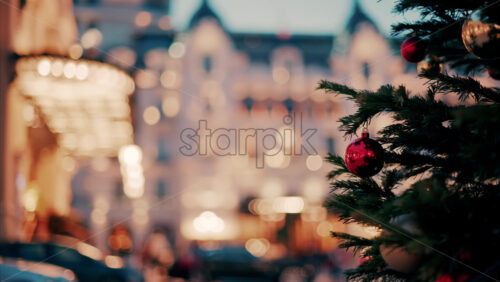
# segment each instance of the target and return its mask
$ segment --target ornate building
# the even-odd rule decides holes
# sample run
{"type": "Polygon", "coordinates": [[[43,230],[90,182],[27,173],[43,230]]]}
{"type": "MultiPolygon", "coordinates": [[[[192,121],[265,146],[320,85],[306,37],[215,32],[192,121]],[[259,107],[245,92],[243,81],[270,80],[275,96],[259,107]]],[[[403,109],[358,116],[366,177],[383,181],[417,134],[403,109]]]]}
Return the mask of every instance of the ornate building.
{"type": "MultiPolygon", "coordinates": [[[[321,159],[328,152],[343,154],[346,143],[337,129],[336,119],[353,110],[353,104],[315,90],[318,82],[323,79],[345,82],[357,88],[373,89],[382,84],[398,81],[409,68],[394,49],[393,42],[384,36],[356,0],[353,5],[352,14],[342,34],[320,35],[240,33],[231,31],[208,1],[203,1],[193,15],[186,30],[172,30],[168,15],[168,1],[102,1],[96,4],[91,1],[78,1],[75,12],[84,45],[86,37],[105,40],[87,48],[85,54],[119,65],[134,74],[137,88],[133,102],[135,141],[142,149],[145,184],[143,194],[132,196],[123,192],[122,175],[117,161],[99,158],[88,165],[81,166],[73,181],[74,203],[97,235],[97,242],[100,247],[106,246],[107,231],[100,231],[110,224],[126,222],[131,228],[136,244],[141,244],[146,236],[154,227],[165,226],[174,232],[178,247],[188,240],[226,240],[243,243],[255,238],[262,238],[268,243],[285,242],[293,252],[318,252],[333,247],[327,232],[336,224],[334,219],[329,219],[321,205],[329,187],[325,179],[328,168],[321,159]],[[259,139],[258,130],[254,138],[233,137],[232,132],[242,129],[271,129],[259,139]],[[197,131],[204,126],[210,131],[210,139],[183,134],[197,131]],[[277,152],[264,143],[264,138],[271,138],[284,149],[277,152]],[[308,129],[315,131],[307,140],[301,138],[308,129]],[[279,230],[288,230],[283,240],[279,230]]],[[[356,232],[372,233],[358,226],[338,226],[356,232]]]]}

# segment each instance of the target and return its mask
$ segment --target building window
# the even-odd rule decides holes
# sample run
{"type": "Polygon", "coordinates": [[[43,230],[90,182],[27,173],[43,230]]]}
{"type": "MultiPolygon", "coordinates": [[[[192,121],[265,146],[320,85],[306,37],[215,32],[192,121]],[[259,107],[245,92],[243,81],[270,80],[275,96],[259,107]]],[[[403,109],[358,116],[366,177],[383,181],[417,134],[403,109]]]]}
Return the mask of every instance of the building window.
{"type": "Polygon", "coordinates": [[[169,161],[169,157],[168,150],[166,144],[166,143],[164,140],[160,139],[157,144],[157,152],[158,150],[157,157],[157,162],[164,163],[169,161]]]}
{"type": "Polygon", "coordinates": [[[291,60],[286,60],[284,64],[286,69],[287,69],[290,74],[292,72],[290,71],[294,69],[294,66],[295,62],[291,60]]]}
{"type": "Polygon", "coordinates": [[[120,200],[124,197],[123,184],[121,177],[120,179],[115,182],[114,192],[114,196],[116,200],[120,200]]]}
{"type": "Polygon", "coordinates": [[[77,4],[82,4],[95,5],[99,4],[100,0],[74,0],[74,3],[77,4]]]}
{"type": "Polygon", "coordinates": [[[159,199],[163,199],[166,196],[167,192],[167,186],[168,186],[162,179],[158,180],[156,190],[156,195],[159,199]]]}
{"type": "Polygon", "coordinates": [[[313,106],[309,104],[309,105],[306,106],[306,111],[307,117],[312,118],[313,116],[313,106]]]}
{"type": "Polygon", "coordinates": [[[165,115],[163,110],[162,107],[162,102],[159,102],[157,105],[157,107],[160,113],[160,120],[161,120],[165,119],[165,115]]]}
{"type": "Polygon", "coordinates": [[[368,63],[366,62],[364,62],[363,65],[363,73],[366,79],[367,78],[370,76],[370,67],[368,63]]]}
{"type": "Polygon", "coordinates": [[[209,56],[205,56],[203,59],[203,65],[204,69],[207,74],[210,74],[211,71],[213,66],[213,62],[211,57],[209,56]]]}
{"type": "Polygon", "coordinates": [[[144,6],[148,8],[157,9],[167,9],[168,7],[168,0],[148,0],[144,1],[144,6]]]}
{"type": "Polygon", "coordinates": [[[292,99],[288,98],[287,99],[283,101],[283,104],[286,108],[289,114],[291,113],[294,108],[294,103],[292,99]]]}
{"type": "Polygon", "coordinates": [[[335,143],[333,138],[330,137],[326,139],[327,147],[328,152],[332,154],[335,154],[335,143]]]}

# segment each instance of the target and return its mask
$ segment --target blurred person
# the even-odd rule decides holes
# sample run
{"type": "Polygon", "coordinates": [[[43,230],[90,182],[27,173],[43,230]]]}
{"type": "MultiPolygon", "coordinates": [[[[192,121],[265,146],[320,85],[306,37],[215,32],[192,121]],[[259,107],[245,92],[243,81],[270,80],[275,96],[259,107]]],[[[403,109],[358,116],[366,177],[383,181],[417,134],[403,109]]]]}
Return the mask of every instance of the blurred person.
{"type": "Polygon", "coordinates": [[[191,241],[189,247],[186,252],[181,255],[179,255],[172,266],[169,271],[169,275],[173,277],[180,278],[190,281],[197,281],[202,278],[199,278],[202,265],[200,256],[199,255],[199,249],[198,245],[196,241],[191,241]]]}
{"type": "Polygon", "coordinates": [[[112,254],[124,257],[125,256],[130,255],[133,249],[132,238],[131,233],[129,229],[126,225],[122,224],[118,224],[113,226],[110,234],[108,238],[108,246],[112,254]]]}
{"type": "Polygon", "coordinates": [[[174,255],[170,244],[163,230],[157,229],[150,235],[145,244],[141,257],[144,273],[147,281],[168,281],[168,271],[174,262],[174,255]]]}
{"type": "Polygon", "coordinates": [[[329,256],[319,267],[318,271],[312,281],[315,282],[336,282],[345,281],[342,274],[342,268],[339,267],[338,263],[335,259],[335,256],[329,256]]]}

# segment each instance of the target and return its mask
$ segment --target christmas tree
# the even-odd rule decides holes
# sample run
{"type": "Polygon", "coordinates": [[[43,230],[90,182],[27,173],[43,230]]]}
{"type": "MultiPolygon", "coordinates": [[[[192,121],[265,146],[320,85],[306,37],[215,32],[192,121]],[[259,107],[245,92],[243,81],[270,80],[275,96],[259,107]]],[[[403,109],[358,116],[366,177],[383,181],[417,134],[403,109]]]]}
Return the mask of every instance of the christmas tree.
{"type": "Polygon", "coordinates": [[[404,85],[398,86],[385,85],[374,91],[358,90],[333,82],[321,81],[319,87],[331,95],[341,95],[357,104],[357,112],[340,119],[340,129],[348,138],[356,135],[380,114],[391,115],[393,123],[376,132],[376,140],[370,139],[366,132],[349,146],[345,156],[328,155],[326,160],[334,166],[329,175],[331,192],[324,205],[346,223],[354,222],[377,228],[382,232],[372,239],[332,231],[333,237],[340,239],[342,248],[353,249],[364,258],[357,268],[345,271],[350,281],[500,281],[500,88],[482,86],[475,76],[486,71],[491,78],[499,79],[500,67],[500,1],[470,0],[400,0],[395,3],[394,13],[413,11],[421,13],[420,21],[394,24],[392,28],[394,36],[407,37],[401,46],[401,54],[408,62],[418,62],[418,73],[427,83],[427,93],[411,93],[404,85]]]}

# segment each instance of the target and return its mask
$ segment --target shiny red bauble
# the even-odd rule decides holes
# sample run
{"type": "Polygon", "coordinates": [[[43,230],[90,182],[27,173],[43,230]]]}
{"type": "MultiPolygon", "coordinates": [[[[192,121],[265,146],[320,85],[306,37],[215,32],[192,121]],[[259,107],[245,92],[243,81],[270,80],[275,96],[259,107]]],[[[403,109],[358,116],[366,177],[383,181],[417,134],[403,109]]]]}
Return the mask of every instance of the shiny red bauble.
{"type": "Polygon", "coordinates": [[[426,54],[426,52],[427,42],[424,40],[418,37],[410,37],[403,42],[400,49],[402,57],[407,61],[412,63],[416,63],[421,61],[425,58],[426,54]]]}
{"type": "Polygon", "coordinates": [[[361,177],[369,177],[378,173],[382,168],[384,163],[383,158],[384,152],[380,144],[376,141],[370,138],[368,133],[362,132],[362,137],[355,140],[350,144],[348,146],[346,150],[345,159],[346,165],[349,171],[354,174],[361,177]]]}

